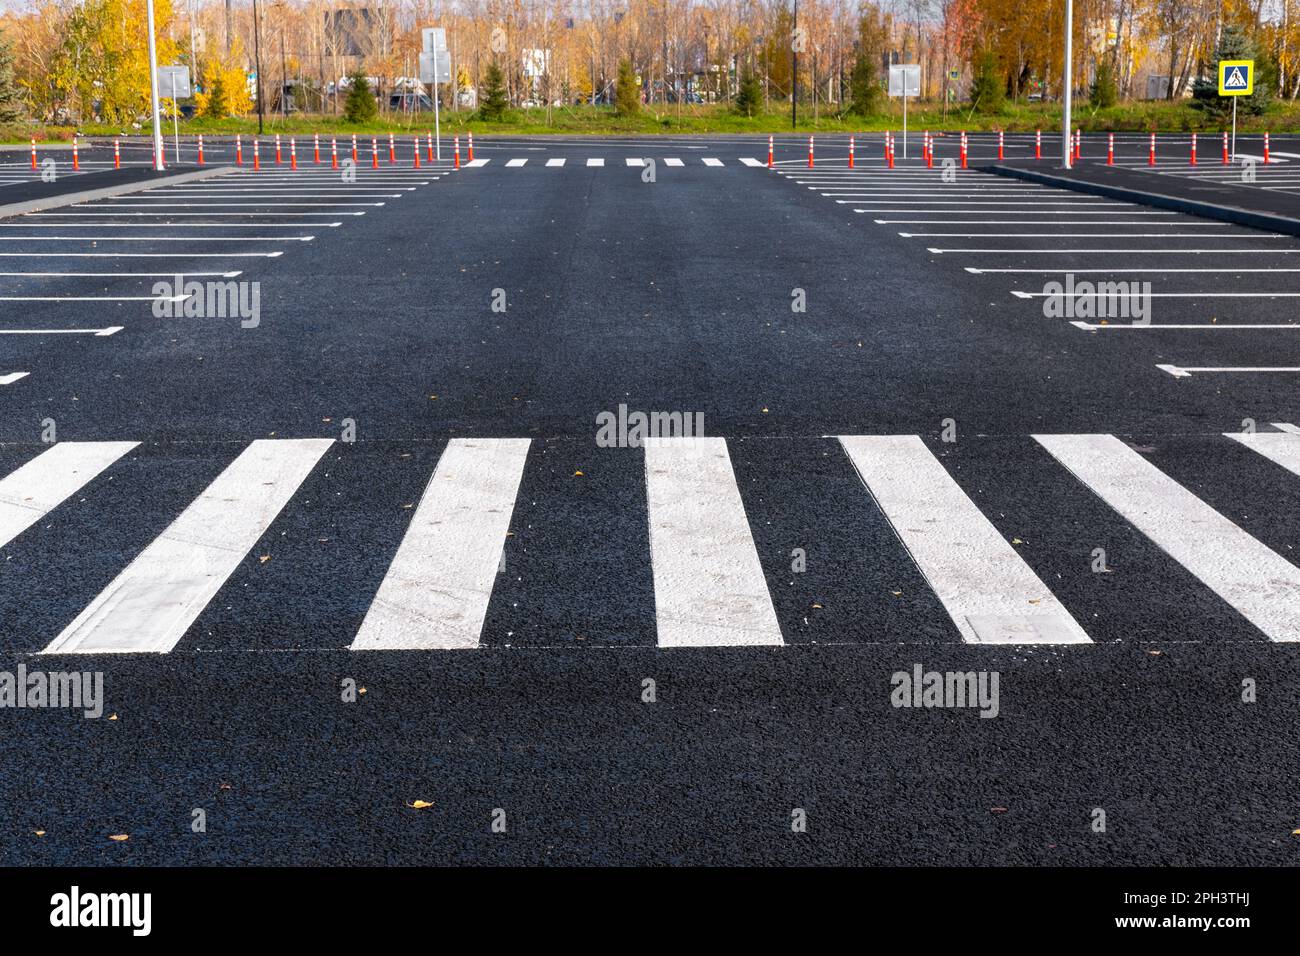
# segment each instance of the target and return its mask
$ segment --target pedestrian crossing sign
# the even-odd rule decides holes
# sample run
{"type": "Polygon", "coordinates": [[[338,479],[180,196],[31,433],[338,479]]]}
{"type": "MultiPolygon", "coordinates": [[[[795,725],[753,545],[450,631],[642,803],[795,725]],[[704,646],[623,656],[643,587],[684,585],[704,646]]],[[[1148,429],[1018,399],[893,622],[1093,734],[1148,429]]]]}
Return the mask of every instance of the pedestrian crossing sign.
{"type": "Polygon", "coordinates": [[[1228,60],[1218,62],[1219,87],[1218,92],[1220,96],[1228,96],[1251,95],[1253,91],[1253,60],[1228,60]]]}

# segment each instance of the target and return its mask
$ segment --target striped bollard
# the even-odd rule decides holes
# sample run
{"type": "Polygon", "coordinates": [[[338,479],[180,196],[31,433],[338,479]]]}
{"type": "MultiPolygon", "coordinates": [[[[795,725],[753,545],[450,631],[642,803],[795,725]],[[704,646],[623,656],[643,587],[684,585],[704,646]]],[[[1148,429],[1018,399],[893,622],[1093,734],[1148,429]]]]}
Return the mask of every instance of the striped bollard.
{"type": "Polygon", "coordinates": [[[260,146],[259,141],[256,137],[253,141],[253,167],[254,171],[260,170],[260,146]]]}
{"type": "Polygon", "coordinates": [[[810,134],[808,149],[808,168],[814,168],[814,136],[810,134]]]}
{"type": "Polygon", "coordinates": [[[198,137],[197,165],[202,166],[205,164],[203,138],[201,133],[198,137]]]}
{"type": "Polygon", "coordinates": [[[998,157],[999,161],[1004,160],[1004,131],[999,128],[998,139],[998,157]]]}
{"type": "Polygon", "coordinates": [[[34,136],[31,140],[31,167],[34,171],[38,168],[37,164],[36,143],[34,136]]]}
{"type": "Polygon", "coordinates": [[[927,168],[933,168],[934,154],[934,139],[932,134],[926,133],[926,157],[925,157],[927,168]]]}
{"type": "Polygon", "coordinates": [[[281,139],[279,134],[275,134],[275,164],[278,165],[282,164],[281,139]]]}
{"type": "Polygon", "coordinates": [[[359,162],[358,155],[357,135],[352,133],[351,152],[351,156],[354,166],[359,162]]]}
{"type": "Polygon", "coordinates": [[[331,168],[336,170],[339,169],[339,164],[336,138],[331,136],[331,168]]]}
{"type": "Polygon", "coordinates": [[[851,135],[849,140],[848,159],[848,166],[850,169],[854,168],[854,148],[855,144],[853,135],[851,135]]]}
{"type": "Polygon", "coordinates": [[[320,144],[318,132],[313,134],[314,142],[314,163],[318,165],[321,164],[320,144]]]}
{"type": "Polygon", "coordinates": [[[472,163],[474,159],[473,138],[472,131],[468,131],[467,161],[472,163]]]}
{"type": "Polygon", "coordinates": [[[394,134],[390,132],[389,137],[389,160],[390,164],[395,164],[396,158],[394,134]]]}
{"type": "Polygon", "coordinates": [[[1190,166],[1197,166],[1197,134],[1193,131],[1191,135],[1190,156],[1190,166]]]}
{"type": "Polygon", "coordinates": [[[291,137],[290,149],[291,167],[292,170],[297,170],[298,167],[296,155],[296,138],[291,137]]]}
{"type": "Polygon", "coordinates": [[[1041,160],[1042,156],[1042,146],[1041,129],[1036,130],[1035,151],[1035,160],[1041,160]]]}
{"type": "Polygon", "coordinates": [[[372,169],[379,169],[378,148],[378,144],[377,137],[372,137],[372,169]]]}
{"type": "Polygon", "coordinates": [[[418,169],[420,166],[420,149],[419,138],[418,135],[413,138],[413,167],[418,169]]]}
{"type": "Polygon", "coordinates": [[[235,154],[237,166],[243,166],[242,140],[242,136],[237,133],[236,144],[236,150],[235,154]]]}
{"type": "Polygon", "coordinates": [[[1270,147],[1269,134],[1266,130],[1264,133],[1263,154],[1263,164],[1270,164],[1270,147]]]}
{"type": "Polygon", "coordinates": [[[458,135],[454,137],[454,169],[460,169],[460,160],[459,137],[458,135]]]}
{"type": "Polygon", "coordinates": [[[428,162],[431,163],[435,162],[433,138],[431,131],[426,131],[426,157],[428,162]]]}
{"type": "Polygon", "coordinates": [[[774,137],[770,135],[769,137],[767,161],[767,167],[770,169],[774,167],[774,137]]]}
{"type": "Polygon", "coordinates": [[[72,146],[73,166],[73,171],[79,171],[79,161],[78,138],[75,133],[72,146]]]}
{"type": "Polygon", "coordinates": [[[887,162],[888,168],[893,169],[895,164],[895,143],[892,131],[887,133],[887,162]]]}
{"type": "Polygon", "coordinates": [[[961,169],[968,169],[968,145],[966,132],[962,130],[961,137],[960,153],[961,163],[961,169]]]}
{"type": "Polygon", "coordinates": [[[1222,135],[1222,161],[1224,165],[1228,165],[1230,163],[1228,134],[1225,130],[1222,135]]]}
{"type": "Polygon", "coordinates": [[[1081,160],[1082,157],[1081,152],[1081,130],[1076,127],[1075,136],[1075,155],[1074,157],[1076,161],[1081,160]]]}
{"type": "Polygon", "coordinates": [[[121,168],[120,147],[120,141],[115,138],[114,143],[114,168],[121,168]]]}
{"type": "Polygon", "coordinates": [[[1114,133],[1110,132],[1108,135],[1107,160],[1107,165],[1114,165],[1114,133]]]}
{"type": "Polygon", "coordinates": [[[1154,131],[1150,135],[1148,166],[1156,166],[1156,137],[1154,131]]]}

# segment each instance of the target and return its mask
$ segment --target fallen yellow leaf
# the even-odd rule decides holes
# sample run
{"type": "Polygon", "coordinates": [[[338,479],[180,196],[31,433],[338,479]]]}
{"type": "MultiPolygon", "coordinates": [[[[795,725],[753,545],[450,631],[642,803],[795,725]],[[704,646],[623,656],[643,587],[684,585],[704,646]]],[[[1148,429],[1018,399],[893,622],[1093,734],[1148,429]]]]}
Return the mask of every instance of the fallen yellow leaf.
{"type": "Polygon", "coordinates": [[[259,557],[259,563],[265,563],[271,559],[271,555],[263,555],[259,557]]]}
{"type": "Polygon", "coordinates": [[[574,476],[577,477],[583,476],[585,474],[580,470],[578,470],[574,472],[574,476]]]}
{"type": "Polygon", "coordinates": [[[417,799],[407,804],[407,806],[416,809],[424,809],[433,806],[433,803],[428,801],[417,799]]]}
{"type": "Polygon", "coordinates": [[[118,842],[124,842],[130,839],[128,834],[115,834],[108,836],[110,840],[118,842]]]}
{"type": "Polygon", "coordinates": [[[32,832],[39,837],[43,837],[47,831],[43,830],[36,830],[32,832]]]}

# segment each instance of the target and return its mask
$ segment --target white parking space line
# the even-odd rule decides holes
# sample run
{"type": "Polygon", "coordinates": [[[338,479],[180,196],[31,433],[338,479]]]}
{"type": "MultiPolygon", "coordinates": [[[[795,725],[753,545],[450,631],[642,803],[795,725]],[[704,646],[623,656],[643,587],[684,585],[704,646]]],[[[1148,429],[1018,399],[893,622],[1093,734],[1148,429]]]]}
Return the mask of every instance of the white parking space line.
{"type": "Polygon", "coordinates": [[[938,237],[951,238],[1127,238],[1194,239],[1198,240],[1213,239],[1247,240],[1264,239],[1291,239],[1292,237],[1280,234],[1260,233],[1134,233],[1130,232],[1112,233],[992,233],[902,232],[897,234],[906,238],[934,238],[938,237]]]}
{"type": "Polygon", "coordinates": [[[723,161],[719,159],[710,157],[704,157],[702,161],[704,165],[712,167],[720,167],[724,165],[723,161]]]}
{"type": "Polygon", "coordinates": [[[525,158],[515,158],[507,161],[505,165],[508,167],[522,167],[526,165],[529,159],[525,158]]]}
{"type": "Polygon", "coordinates": [[[965,271],[973,274],[996,273],[1053,274],[1071,273],[1076,274],[1166,274],[1199,273],[1219,274],[1256,273],[1277,273],[1300,272],[1300,268],[1243,268],[1227,266],[1223,267],[1189,268],[1133,268],[1120,266],[1106,269],[1079,269],[1067,267],[1019,268],[988,268],[966,266],[965,271]]]}
{"type": "Polygon", "coordinates": [[[1234,440],[1265,457],[1296,475],[1300,475],[1300,432],[1291,432],[1284,430],[1273,433],[1264,432],[1246,433],[1225,433],[1225,437],[1234,440]]]}
{"type": "Polygon", "coordinates": [[[763,167],[764,163],[752,157],[741,157],[740,162],[746,166],[751,167],[763,167]]]}
{"type": "Polygon", "coordinates": [[[0,236],[0,241],[23,242],[47,241],[52,242],[68,241],[99,242],[265,242],[310,241],[316,237],[310,235],[302,236],[251,237],[245,236],[120,236],[43,236],[0,236]]]}
{"type": "Polygon", "coordinates": [[[0,258],[183,258],[273,258],[283,256],[283,251],[272,251],[270,252],[243,252],[209,253],[194,252],[160,253],[105,252],[89,253],[71,252],[41,253],[36,252],[8,253],[0,252],[0,258]]]}
{"type": "MultiPolygon", "coordinates": [[[[1161,292],[1143,293],[1143,297],[1158,298],[1281,298],[1300,297],[1300,292],[1279,291],[1269,292],[1235,292],[1231,291],[1219,292],[1161,292]]],[[[1071,292],[1050,292],[1011,290],[1012,295],[1021,299],[1044,298],[1072,298],[1083,293],[1071,292]]]]}
{"type": "Polygon", "coordinates": [[[1171,364],[1157,364],[1156,368],[1166,372],[1172,376],[1178,378],[1190,377],[1195,374],[1229,374],[1240,373],[1247,374],[1270,373],[1300,373],[1300,367],[1271,366],[1267,367],[1204,367],[1182,366],[1171,364]]]}
{"type": "Polygon", "coordinates": [[[479,168],[487,165],[491,160],[487,158],[477,158],[465,164],[467,168],[479,168]]]}
{"type": "MultiPolygon", "coordinates": [[[[1092,226],[1107,228],[1120,225],[1149,227],[1160,225],[1181,228],[1218,226],[1218,223],[1183,222],[1139,220],[1109,220],[1098,222],[1062,222],[1058,220],[1020,220],[1016,219],[996,220],[923,220],[900,220],[874,219],[875,224],[946,225],[1052,225],[1074,228],[1092,226]]],[[[984,236],[988,233],[971,233],[972,236],[984,236]]],[[[919,232],[910,235],[921,235],[919,232]]],[[[1084,235],[1095,235],[1089,232],[1084,235]]]]}
{"type": "MultiPolygon", "coordinates": [[[[289,207],[294,208],[354,208],[359,207],[376,208],[385,206],[385,202],[349,202],[345,203],[323,202],[265,203],[241,201],[237,202],[191,203],[172,203],[162,202],[140,203],[117,203],[95,202],[96,209],[149,209],[154,210],[228,208],[252,208],[256,209],[289,207]]],[[[71,208],[76,208],[89,204],[74,204],[71,208]]],[[[300,215],[315,215],[318,213],[304,213],[300,215]]]]}
{"type": "MultiPolygon", "coordinates": [[[[172,218],[196,216],[212,217],[279,218],[319,216],[323,215],[357,217],[366,215],[365,211],[324,212],[214,212],[210,211],[196,212],[177,212],[171,211],[149,212],[108,212],[87,211],[70,213],[39,212],[23,215],[23,220],[39,217],[49,217],[78,219],[96,217],[127,218],[144,217],[161,217],[172,218]]],[[[87,226],[95,223],[78,223],[87,226]]],[[[312,224],[296,223],[300,226],[312,224]]],[[[176,225],[186,225],[184,222],[176,225]]]]}
{"type": "Polygon", "coordinates": [[[1294,424],[1282,422],[1271,423],[1274,428],[1287,433],[1300,435],[1300,426],[1294,424]]]}
{"type": "Polygon", "coordinates": [[[1300,330],[1300,324],[1270,323],[1149,323],[1112,323],[1100,324],[1081,321],[1070,321],[1071,326],[1087,331],[1112,330],[1119,329],[1162,330],[1300,330]]]}
{"type": "Polygon", "coordinates": [[[0,373],[0,386],[5,386],[10,385],[28,376],[31,373],[24,371],[16,372],[0,373]]]}
{"type": "Polygon", "coordinates": [[[61,503],[77,492],[125,454],[137,446],[139,442],[126,441],[122,442],[59,442],[0,480],[0,547],[6,546],[25,530],[43,518],[61,503]]]}
{"type": "Polygon", "coordinates": [[[784,643],[724,440],[720,438],[647,439],[644,443],[650,548],[654,585],[658,644],[662,647],[701,647],[751,645],[780,645],[784,643]]]}
{"type": "MultiPolygon", "coordinates": [[[[684,167],[684,161],[678,158],[667,157],[663,159],[664,165],[670,167],[684,167]]],[[[706,158],[705,163],[709,162],[706,158]]]]}
{"type": "Polygon", "coordinates": [[[604,158],[600,158],[587,158],[586,163],[586,167],[604,167],[605,163],[604,158]]]}
{"type": "Polygon", "coordinates": [[[626,157],[625,162],[628,167],[639,167],[644,165],[644,159],[633,157],[626,157]]]}
{"type": "Polygon", "coordinates": [[[131,301],[164,302],[181,302],[189,298],[188,294],[161,296],[0,296],[0,301],[15,302],[31,301],[36,302],[62,302],[66,303],[85,302],[127,302],[131,301]]]}
{"type": "Polygon", "coordinates": [[[443,453],[388,570],[350,647],[354,650],[409,649],[470,649],[478,647],[491,594],[496,581],[530,443],[528,439],[451,439],[443,453]]]}
{"type": "MultiPolygon", "coordinates": [[[[899,209],[879,210],[857,208],[863,200],[834,200],[839,204],[855,205],[855,212],[879,212],[883,211],[900,212],[951,213],[959,210],[924,208],[912,208],[916,206],[932,207],[937,206],[991,206],[998,207],[1017,206],[1032,207],[1037,212],[1055,212],[1057,207],[1122,207],[1123,203],[1097,203],[1072,200],[1052,201],[1032,201],[1018,202],[1002,200],[909,200],[913,207],[899,209]]],[[[899,197],[879,197],[881,203],[899,197]]],[[[995,211],[980,209],[971,212],[990,212],[995,211]]]]}
{"type": "Polygon", "coordinates": [[[0,329],[0,335],[50,335],[73,334],[84,334],[96,337],[105,337],[110,336],[122,330],[125,326],[111,326],[102,328],[43,329],[0,329]]]}
{"type": "Polygon", "coordinates": [[[1109,506],[1274,641],[1300,641],[1300,569],[1267,547],[1157,468],[1120,439],[1110,435],[1034,435],[1035,440],[1109,506]]]}
{"type": "Polygon", "coordinates": [[[161,535],[139,554],[42,653],[94,653],[169,652],[241,563],[333,443],[331,439],[254,440],[161,535]]]}
{"type": "Polygon", "coordinates": [[[1300,248],[1242,249],[1207,248],[1181,249],[1173,249],[1161,247],[1145,248],[1064,248],[1038,249],[996,248],[956,248],[928,247],[927,251],[936,254],[960,253],[965,254],[995,254],[1000,255],[1017,254],[1021,255],[1090,254],[1112,255],[1117,254],[1160,254],[1183,255],[1210,253],[1222,255],[1231,254],[1240,254],[1262,256],[1292,254],[1300,252],[1300,248]]]}
{"type": "Polygon", "coordinates": [[[76,223],[34,223],[30,222],[0,223],[0,228],[29,228],[33,229],[50,228],[64,229],[81,225],[92,226],[97,229],[121,228],[144,229],[205,228],[337,228],[343,224],[339,221],[327,222],[260,223],[226,222],[145,223],[137,222],[124,223],[104,222],[76,223]]]}
{"type": "MultiPolygon", "coordinates": [[[[172,278],[178,274],[176,271],[163,272],[9,272],[0,271],[0,277],[32,277],[77,278],[89,277],[100,278],[172,278]]],[[[185,270],[179,274],[185,277],[213,277],[234,278],[242,273],[238,271],[193,271],[185,270]]]]}
{"type": "Polygon", "coordinates": [[[563,167],[566,162],[565,158],[550,158],[546,160],[545,167],[563,167]]]}

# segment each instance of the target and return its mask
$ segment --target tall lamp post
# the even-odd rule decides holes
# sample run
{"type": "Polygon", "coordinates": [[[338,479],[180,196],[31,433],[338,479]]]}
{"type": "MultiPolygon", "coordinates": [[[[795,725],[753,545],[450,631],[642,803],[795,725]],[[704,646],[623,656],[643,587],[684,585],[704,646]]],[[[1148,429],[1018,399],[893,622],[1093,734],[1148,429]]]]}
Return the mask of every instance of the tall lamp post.
{"type": "Polygon", "coordinates": [[[792,56],[792,131],[797,128],[798,57],[797,42],[795,38],[798,28],[798,0],[794,0],[793,7],[793,21],[791,42],[792,56]]]}
{"type": "Polygon", "coordinates": [[[147,42],[150,72],[153,152],[153,168],[158,171],[164,168],[164,156],[160,120],[159,87],[155,38],[155,20],[153,0],[146,0],[148,38],[147,42]]]}
{"type": "Polygon", "coordinates": [[[1065,0],[1064,56],[1063,63],[1063,115],[1062,138],[1062,167],[1068,169],[1072,166],[1071,137],[1072,120],[1071,113],[1072,85],[1072,0],[1065,0]]]}
{"type": "Polygon", "coordinates": [[[264,131],[263,76],[260,58],[260,23],[257,0],[253,0],[254,29],[255,62],[258,121],[258,132],[261,136],[264,131]]]}

